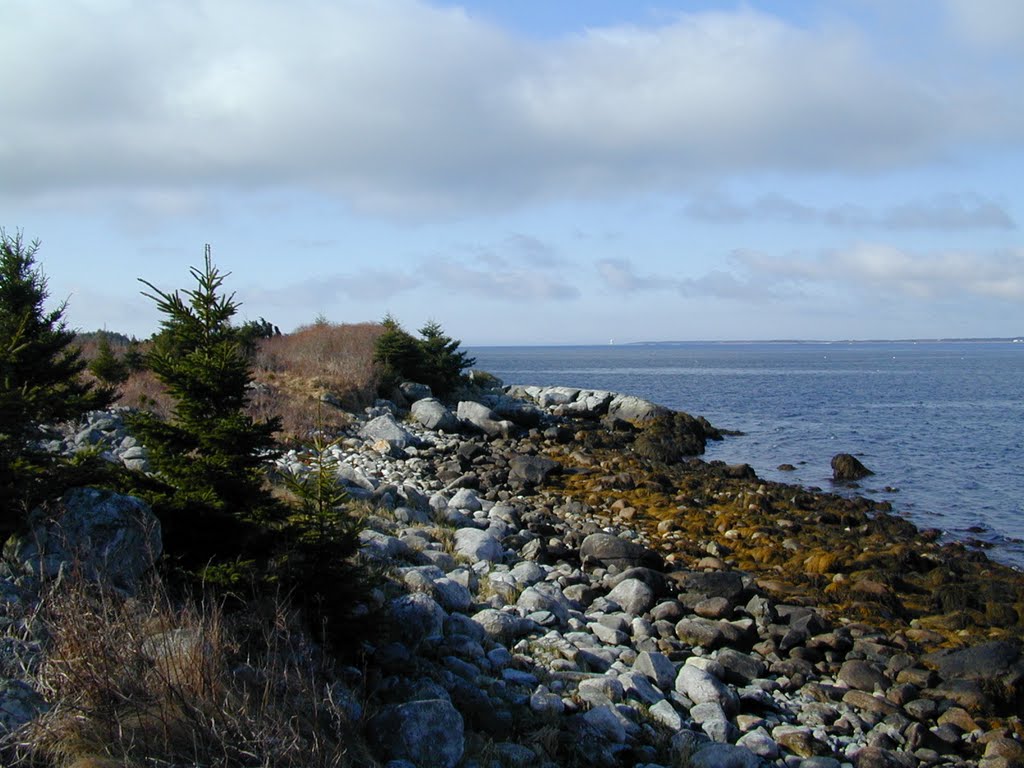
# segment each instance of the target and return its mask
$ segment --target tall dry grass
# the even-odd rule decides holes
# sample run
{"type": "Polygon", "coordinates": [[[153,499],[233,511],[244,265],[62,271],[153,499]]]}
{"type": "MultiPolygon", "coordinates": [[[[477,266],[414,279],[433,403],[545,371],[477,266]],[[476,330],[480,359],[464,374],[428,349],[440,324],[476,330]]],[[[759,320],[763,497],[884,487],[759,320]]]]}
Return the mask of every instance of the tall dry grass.
{"type": "Polygon", "coordinates": [[[337,768],[362,762],[363,750],[342,710],[331,702],[329,668],[283,604],[250,606],[250,610],[227,615],[219,607],[187,602],[176,606],[158,581],[141,597],[132,599],[73,576],[58,583],[44,595],[34,621],[49,641],[33,684],[53,708],[8,738],[4,764],[61,768],[96,766],[219,766],[223,768],[337,768]]]}
{"type": "Polygon", "coordinates": [[[377,323],[337,324],[324,323],[301,327],[293,333],[261,340],[257,346],[253,360],[256,383],[250,405],[250,412],[258,418],[279,417],[282,422],[281,438],[285,440],[303,439],[316,430],[343,427],[348,419],[341,409],[353,410],[371,404],[375,398],[379,372],[373,360],[376,341],[384,329],[377,323]]]}

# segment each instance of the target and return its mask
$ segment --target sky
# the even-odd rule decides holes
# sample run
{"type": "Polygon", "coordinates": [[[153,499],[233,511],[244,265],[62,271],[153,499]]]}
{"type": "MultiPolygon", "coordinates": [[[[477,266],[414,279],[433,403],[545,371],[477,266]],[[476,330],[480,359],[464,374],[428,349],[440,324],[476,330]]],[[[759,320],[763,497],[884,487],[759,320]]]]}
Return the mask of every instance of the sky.
{"type": "Polygon", "coordinates": [[[166,291],[194,287],[189,268],[201,266],[206,242],[240,305],[239,320],[264,318],[287,332],[322,317],[337,323],[376,321],[389,312],[411,331],[433,319],[466,346],[696,340],[1002,337],[1024,335],[1024,6],[1019,0],[821,0],[647,3],[640,0],[484,0],[459,4],[441,0],[5,0],[0,5],[0,227],[41,243],[36,258],[72,328],[113,330],[145,339],[161,320],[139,277],[166,291]]]}

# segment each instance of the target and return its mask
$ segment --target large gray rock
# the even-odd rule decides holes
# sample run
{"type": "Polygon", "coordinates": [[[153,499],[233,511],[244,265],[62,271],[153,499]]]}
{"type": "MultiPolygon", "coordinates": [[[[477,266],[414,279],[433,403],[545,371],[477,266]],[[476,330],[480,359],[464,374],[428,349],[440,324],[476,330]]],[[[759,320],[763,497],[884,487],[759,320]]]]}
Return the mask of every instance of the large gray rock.
{"type": "Polygon", "coordinates": [[[419,443],[418,439],[403,426],[396,421],[393,415],[386,413],[375,418],[365,424],[359,431],[359,436],[370,442],[386,441],[392,448],[400,450],[419,443]]]}
{"type": "Polygon", "coordinates": [[[68,491],[58,502],[37,508],[29,517],[30,532],[20,537],[9,539],[4,548],[5,557],[10,561],[20,563],[23,570],[43,578],[55,578],[62,568],[76,567],[89,579],[103,582],[130,594],[137,590],[140,577],[151,568],[162,553],[161,526],[148,505],[138,498],[93,488],[77,488],[68,491]]]}
{"type": "Polygon", "coordinates": [[[546,481],[548,477],[560,468],[558,463],[548,458],[536,456],[521,455],[512,457],[509,463],[509,481],[530,487],[540,485],[546,481]]]}
{"type": "Polygon", "coordinates": [[[434,641],[442,639],[446,614],[443,608],[429,595],[422,593],[411,593],[392,600],[389,606],[391,616],[398,630],[407,642],[415,644],[425,641],[434,641]]]}
{"type": "Polygon", "coordinates": [[[614,396],[608,406],[608,417],[617,418],[635,424],[640,424],[650,421],[659,416],[667,415],[671,412],[665,407],[635,396],[618,394],[614,396]]]}
{"type": "Polygon", "coordinates": [[[654,590],[640,579],[630,578],[624,580],[611,590],[607,596],[608,599],[618,604],[626,612],[634,616],[638,616],[649,610],[654,602],[654,590]]]}
{"type": "Polygon", "coordinates": [[[586,537],[580,546],[580,558],[585,566],[614,566],[622,570],[633,567],[642,566],[657,568],[661,566],[661,559],[657,554],[636,543],[605,533],[595,533],[586,537]]]}
{"type": "Polygon", "coordinates": [[[501,543],[487,531],[471,528],[463,528],[456,531],[454,548],[456,553],[464,556],[475,563],[483,561],[492,562],[501,562],[504,553],[501,543]]]}
{"type": "Polygon", "coordinates": [[[701,748],[690,757],[690,767],[695,768],[757,768],[762,764],[760,758],[749,750],[741,746],[714,743],[701,748]]]}
{"type": "Polygon", "coordinates": [[[459,424],[458,419],[438,399],[428,397],[414,402],[411,408],[411,414],[413,419],[422,426],[428,429],[436,431],[453,432],[457,431],[459,424]]]}
{"type": "Polygon", "coordinates": [[[472,616],[472,620],[481,626],[489,638],[508,645],[513,640],[523,633],[524,622],[516,615],[489,608],[478,612],[472,616]]]}
{"type": "Polygon", "coordinates": [[[389,706],[371,720],[367,729],[368,738],[375,749],[385,760],[407,760],[420,768],[454,768],[462,758],[464,750],[464,719],[448,700],[434,699],[389,706]]]}
{"type": "Polygon", "coordinates": [[[457,416],[460,422],[493,438],[500,437],[508,437],[514,430],[514,425],[510,421],[500,420],[492,410],[485,405],[471,401],[460,401],[457,408],[457,416]]]}
{"type": "Polygon", "coordinates": [[[407,402],[414,404],[422,399],[431,398],[433,395],[431,388],[425,384],[414,382],[402,382],[399,386],[399,390],[407,402]]]}
{"type": "Polygon", "coordinates": [[[676,667],[668,657],[660,652],[652,652],[644,651],[639,653],[633,665],[633,669],[643,674],[653,681],[663,692],[671,690],[674,684],[677,673],[676,667]]]}
{"type": "Polygon", "coordinates": [[[22,680],[0,680],[0,737],[4,736],[29,722],[49,708],[41,696],[22,680]]]}
{"type": "Polygon", "coordinates": [[[738,711],[739,700],[736,692],[705,670],[685,663],[679,670],[675,682],[675,689],[686,696],[696,704],[713,703],[720,705],[726,714],[735,715],[738,711]]]}

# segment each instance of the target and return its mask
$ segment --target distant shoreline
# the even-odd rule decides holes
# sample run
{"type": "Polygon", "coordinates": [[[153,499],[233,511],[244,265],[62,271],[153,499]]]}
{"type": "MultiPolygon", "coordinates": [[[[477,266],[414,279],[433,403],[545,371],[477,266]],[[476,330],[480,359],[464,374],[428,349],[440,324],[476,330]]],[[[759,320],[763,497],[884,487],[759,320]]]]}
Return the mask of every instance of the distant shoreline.
{"type": "Polygon", "coordinates": [[[870,339],[802,339],[692,340],[677,340],[588,343],[530,343],[508,344],[468,344],[466,348],[499,348],[590,347],[594,348],[611,347],[630,347],[647,346],[656,347],[695,345],[783,345],[849,345],[872,344],[947,344],[954,343],[977,344],[1021,344],[1024,348],[1024,335],[1014,337],[962,338],[870,339]]]}

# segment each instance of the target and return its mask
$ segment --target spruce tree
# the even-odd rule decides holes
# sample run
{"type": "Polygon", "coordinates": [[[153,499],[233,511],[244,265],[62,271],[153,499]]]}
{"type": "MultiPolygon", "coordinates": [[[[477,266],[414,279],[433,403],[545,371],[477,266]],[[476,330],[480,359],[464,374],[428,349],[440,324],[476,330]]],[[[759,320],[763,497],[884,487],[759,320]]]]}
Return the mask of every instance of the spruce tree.
{"type": "Polygon", "coordinates": [[[401,327],[398,321],[389,312],[382,321],[384,331],[378,338],[375,344],[374,361],[381,367],[381,376],[379,391],[386,396],[390,396],[392,390],[403,380],[419,381],[418,377],[422,372],[423,361],[420,346],[415,338],[401,327]]]}
{"type": "Polygon", "coordinates": [[[109,337],[106,332],[101,331],[98,335],[96,356],[89,362],[88,367],[89,371],[100,380],[110,385],[122,384],[128,377],[129,372],[127,364],[115,355],[111,347],[109,337]]]}
{"type": "Polygon", "coordinates": [[[446,335],[437,321],[429,321],[419,332],[422,339],[419,343],[422,361],[423,383],[427,383],[438,397],[445,398],[452,394],[464,378],[463,371],[475,365],[475,359],[459,349],[461,342],[446,335]]]}
{"type": "Polygon", "coordinates": [[[240,520],[256,520],[276,507],[263,487],[261,467],[275,449],[273,434],[280,427],[276,419],[258,423],[244,413],[252,374],[240,329],[230,323],[240,305],[232,295],[221,293],[225,277],[213,264],[207,245],[204,270],[190,269],[197,286],[193,290],[164,292],[145,280],[139,279],[150,291],[142,294],[154,300],[165,317],[145,361],[175,401],[172,417],[166,422],[150,413],[141,413],[130,419],[134,430],[149,450],[151,465],[174,490],[169,502],[177,510],[240,520]]]}
{"type": "Polygon", "coordinates": [[[66,301],[48,312],[45,307],[48,292],[46,276],[34,262],[40,242],[25,243],[20,232],[10,235],[0,228],[0,515],[3,527],[9,528],[14,521],[16,506],[31,505],[45,489],[47,473],[54,463],[50,457],[31,449],[28,444],[38,424],[59,422],[80,416],[84,411],[107,406],[113,397],[110,390],[92,386],[80,376],[86,365],[73,341],[76,334],[67,328],[65,319],[66,301]]]}

